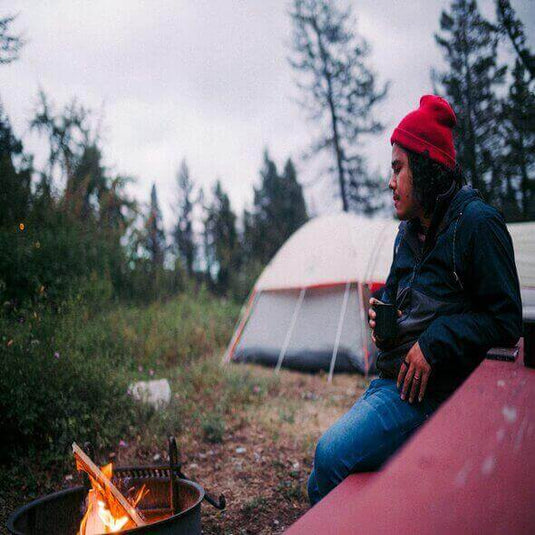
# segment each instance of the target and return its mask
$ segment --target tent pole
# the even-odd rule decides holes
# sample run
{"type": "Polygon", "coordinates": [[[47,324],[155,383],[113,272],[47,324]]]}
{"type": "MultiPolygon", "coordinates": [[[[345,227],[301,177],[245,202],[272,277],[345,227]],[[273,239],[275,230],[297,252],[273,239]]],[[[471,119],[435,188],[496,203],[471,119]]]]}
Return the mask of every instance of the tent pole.
{"type": "Polygon", "coordinates": [[[295,325],[297,318],[299,312],[303,301],[306,290],[306,288],[302,288],[297,302],[294,310],[290,325],[286,334],[286,336],[278,358],[278,361],[275,370],[276,373],[279,373],[280,369],[290,341],[295,325]]]}
{"type": "Polygon", "coordinates": [[[256,302],[258,297],[262,291],[256,292],[254,288],[253,288],[247,301],[247,303],[241,310],[235,325],[234,333],[230,341],[222,360],[222,364],[230,362],[235,348],[241,336],[243,330],[252,310],[253,306],[256,302]]]}
{"type": "Polygon", "coordinates": [[[342,305],[340,312],[334,347],[333,346],[333,351],[330,366],[328,378],[328,382],[331,383],[333,378],[334,368],[340,341],[346,312],[351,282],[346,282],[344,295],[342,305]]]}

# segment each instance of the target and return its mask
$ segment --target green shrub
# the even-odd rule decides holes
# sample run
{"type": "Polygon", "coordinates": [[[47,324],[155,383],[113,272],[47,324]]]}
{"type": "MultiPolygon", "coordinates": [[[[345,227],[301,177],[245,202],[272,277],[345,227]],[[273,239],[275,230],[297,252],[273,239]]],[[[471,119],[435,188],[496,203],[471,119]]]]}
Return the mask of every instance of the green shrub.
{"type": "Polygon", "coordinates": [[[226,425],[225,427],[225,422],[222,416],[217,414],[211,413],[203,417],[201,421],[201,427],[203,435],[204,440],[210,443],[222,443],[226,425]]]}
{"type": "MultiPolygon", "coordinates": [[[[178,432],[182,415],[189,407],[187,399],[174,397],[167,411],[155,413],[141,408],[127,396],[127,385],[133,380],[167,377],[172,380],[174,393],[184,393],[196,384],[205,388],[209,382],[215,386],[225,379],[218,362],[209,364],[199,357],[219,352],[231,335],[238,307],[235,303],[214,297],[202,290],[197,294],[184,294],[165,303],[154,303],[145,307],[112,304],[109,281],[94,276],[71,293],[70,299],[59,302],[55,313],[37,305],[18,310],[17,315],[0,315],[0,424],[2,431],[0,458],[5,459],[34,449],[58,457],[68,452],[71,443],[89,440],[98,448],[113,446],[122,438],[143,433],[146,428],[156,435],[178,432]]],[[[206,437],[217,442],[224,431],[224,423],[218,422],[206,426],[206,437]]],[[[238,382],[232,378],[233,389],[238,396],[238,382]]]]}
{"type": "Polygon", "coordinates": [[[0,366],[0,425],[3,431],[3,439],[0,444],[0,457],[4,459],[24,453],[30,450],[47,452],[59,456],[65,453],[73,441],[82,443],[87,440],[98,445],[109,444],[126,432],[132,416],[132,404],[127,395],[126,378],[114,368],[113,363],[97,357],[87,358],[85,354],[61,343],[61,327],[57,329],[58,318],[51,315],[19,324],[2,320],[2,358],[0,366]]]}

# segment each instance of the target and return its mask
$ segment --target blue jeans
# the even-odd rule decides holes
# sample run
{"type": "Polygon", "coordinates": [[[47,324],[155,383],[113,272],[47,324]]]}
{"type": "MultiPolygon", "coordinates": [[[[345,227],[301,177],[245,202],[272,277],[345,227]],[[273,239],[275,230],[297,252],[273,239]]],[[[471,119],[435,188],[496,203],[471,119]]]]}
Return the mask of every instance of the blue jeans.
{"type": "Polygon", "coordinates": [[[440,402],[425,398],[421,403],[416,401],[411,404],[400,399],[400,393],[394,380],[388,379],[376,379],[370,383],[369,387],[362,397],[358,399],[351,409],[323,434],[316,447],[314,466],[308,482],[308,493],[310,502],[313,506],[351,473],[373,471],[378,470],[382,465],[438,407],[440,402]]]}

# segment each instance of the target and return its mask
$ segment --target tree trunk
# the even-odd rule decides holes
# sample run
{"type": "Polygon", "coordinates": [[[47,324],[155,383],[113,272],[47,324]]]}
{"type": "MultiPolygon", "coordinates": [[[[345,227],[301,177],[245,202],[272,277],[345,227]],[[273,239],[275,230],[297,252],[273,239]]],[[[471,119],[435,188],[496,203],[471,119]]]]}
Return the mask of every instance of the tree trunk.
{"type": "Polygon", "coordinates": [[[341,197],[344,212],[348,212],[348,205],[345,180],[345,173],[343,165],[343,152],[340,143],[338,128],[338,119],[335,108],[333,96],[331,75],[328,69],[327,62],[327,56],[321,40],[321,34],[317,25],[316,20],[312,17],[311,22],[317,37],[318,45],[323,63],[323,73],[327,82],[327,96],[331,118],[332,129],[333,133],[333,140],[336,157],[341,197]]]}

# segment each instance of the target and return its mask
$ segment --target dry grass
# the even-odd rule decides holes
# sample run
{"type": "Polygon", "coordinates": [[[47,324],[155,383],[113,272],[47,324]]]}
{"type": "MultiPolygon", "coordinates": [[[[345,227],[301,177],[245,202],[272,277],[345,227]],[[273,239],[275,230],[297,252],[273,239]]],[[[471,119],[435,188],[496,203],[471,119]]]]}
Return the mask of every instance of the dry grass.
{"type": "MultiPolygon", "coordinates": [[[[204,370],[201,383],[194,383],[194,391],[202,393],[197,400],[193,395],[193,404],[199,403],[197,416],[189,424],[184,420],[182,429],[177,435],[184,464],[183,471],[191,478],[201,483],[207,491],[215,495],[224,494],[228,504],[225,512],[219,512],[207,503],[203,504],[203,526],[205,534],[257,534],[280,533],[308,509],[306,483],[311,467],[315,444],[322,432],[347,410],[362,392],[366,383],[359,375],[337,375],[332,385],[328,384],[325,374],[313,375],[283,370],[277,377],[271,369],[246,365],[231,365],[221,370],[211,357],[197,364],[204,370]],[[210,442],[203,431],[202,425],[195,425],[193,421],[202,422],[211,416],[218,399],[222,401],[218,410],[226,425],[219,443],[210,442]],[[237,386],[238,390],[233,397],[228,392],[237,386]],[[258,393],[258,397],[250,397],[249,392],[258,393]]],[[[135,448],[126,453],[131,460],[142,462],[156,451],[142,452],[135,448]]],[[[194,370],[190,370],[191,376],[197,376],[194,370]]],[[[158,454],[165,456],[163,449],[158,454]]]]}
{"type": "MultiPolygon", "coordinates": [[[[138,464],[153,464],[166,459],[166,437],[171,433],[177,437],[184,473],[198,482],[213,495],[224,494],[227,500],[227,509],[221,513],[205,502],[202,507],[203,531],[207,534],[257,534],[280,533],[307,510],[306,482],[310,472],[315,445],[320,435],[353,404],[366,386],[366,382],[360,375],[336,375],[333,384],[328,384],[326,374],[313,375],[284,370],[276,376],[272,369],[248,365],[220,365],[221,350],[211,352],[200,358],[182,358],[175,334],[162,337],[162,330],[148,339],[157,338],[167,347],[159,353],[167,366],[154,361],[154,355],[144,349],[130,367],[153,365],[156,370],[155,379],[166,377],[170,380],[173,394],[172,402],[162,414],[139,409],[138,421],[120,444],[99,451],[97,460],[102,464],[112,459],[117,465],[138,464]]],[[[44,467],[42,463],[21,461],[20,467],[13,467],[7,476],[19,484],[0,498],[0,532],[4,526],[6,515],[15,507],[28,500],[77,483],[78,477],[72,464],[44,467]]]]}

